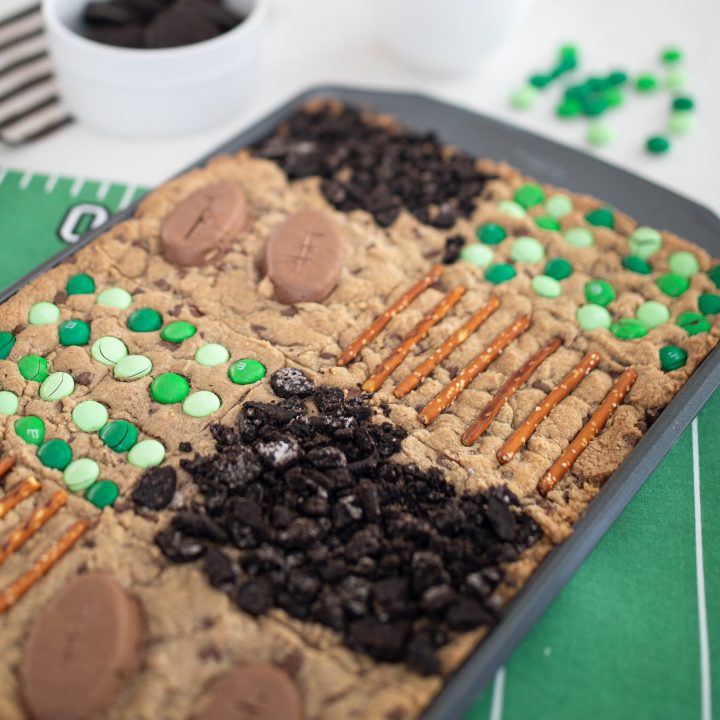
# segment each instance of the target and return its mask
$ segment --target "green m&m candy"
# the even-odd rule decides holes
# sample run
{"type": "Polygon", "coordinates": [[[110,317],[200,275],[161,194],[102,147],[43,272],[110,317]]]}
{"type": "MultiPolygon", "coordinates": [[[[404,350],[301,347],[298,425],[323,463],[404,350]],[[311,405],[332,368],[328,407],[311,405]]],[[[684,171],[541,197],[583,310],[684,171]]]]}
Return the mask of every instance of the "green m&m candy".
{"type": "Polygon", "coordinates": [[[66,441],[60,439],[54,438],[43,443],[37,450],[37,457],[44,466],[54,469],[63,470],[69,465],[72,459],[72,451],[69,445],[66,441]]]}
{"type": "Polygon", "coordinates": [[[561,193],[555,193],[546,200],[544,207],[547,213],[552,217],[558,219],[572,212],[573,208],[573,204],[571,199],[568,195],[561,193]]]}
{"type": "Polygon", "coordinates": [[[245,358],[232,363],[228,371],[229,378],[233,383],[241,385],[252,384],[262,379],[266,374],[266,369],[264,365],[255,359],[245,358]]]}
{"type": "Polygon", "coordinates": [[[172,404],[181,402],[186,398],[190,391],[190,384],[186,378],[176,373],[163,373],[154,378],[150,385],[149,390],[150,394],[155,401],[161,404],[172,404]]]}
{"type": "Polygon", "coordinates": [[[113,505],[119,495],[119,488],[115,482],[107,480],[100,480],[91,485],[85,492],[85,498],[96,507],[100,509],[113,505]]]}
{"type": "Polygon", "coordinates": [[[538,98],[539,93],[537,88],[530,84],[527,84],[522,86],[513,92],[510,97],[510,105],[517,110],[523,110],[532,106],[538,98]]]}
{"type": "Polygon", "coordinates": [[[117,338],[112,336],[103,336],[94,342],[91,348],[91,355],[97,361],[108,366],[113,366],[128,355],[128,349],[124,342],[117,338]]]}
{"type": "Polygon", "coordinates": [[[535,222],[538,227],[542,229],[553,231],[560,231],[561,227],[560,223],[556,218],[549,216],[535,216],[535,222]]]}
{"type": "Polygon", "coordinates": [[[686,277],[690,277],[698,273],[700,269],[698,260],[693,253],[685,251],[678,251],[669,256],[668,262],[669,272],[686,277]]]}
{"type": "Polygon", "coordinates": [[[90,294],[94,293],[96,288],[95,283],[92,277],[86,274],[77,274],[71,277],[70,277],[66,285],[66,291],[69,296],[73,295],[90,294]]]}
{"type": "Polygon", "coordinates": [[[534,183],[526,183],[518,188],[514,195],[514,201],[522,207],[526,209],[542,203],[545,197],[542,187],[534,183]]]}
{"type": "Polygon", "coordinates": [[[200,347],[195,354],[195,360],[201,365],[208,367],[214,367],[226,363],[230,358],[230,354],[229,350],[220,344],[213,343],[209,343],[200,347]]]}
{"type": "Polygon", "coordinates": [[[645,144],[646,151],[652,154],[665,154],[670,148],[670,141],[664,135],[655,135],[648,138],[645,144]]]}
{"type": "Polygon", "coordinates": [[[707,293],[699,295],[698,302],[699,311],[706,315],[711,315],[720,313],[720,296],[707,293]]]}
{"type": "Polygon", "coordinates": [[[630,249],[633,255],[641,258],[646,259],[659,250],[662,246],[662,238],[660,234],[656,229],[644,226],[635,229],[630,236],[628,241],[630,249]]]}
{"type": "Polygon", "coordinates": [[[523,236],[516,239],[513,243],[510,249],[510,254],[515,261],[521,263],[536,263],[541,261],[545,255],[545,251],[543,245],[535,238],[528,236],[523,236]]]}
{"type": "Polygon", "coordinates": [[[165,449],[161,442],[154,439],[146,439],[139,442],[129,451],[128,458],[128,462],[132,465],[145,469],[158,466],[162,463],[165,457],[165,449]]]}
{"type": "Polygon", "coordinates": [[[672,345],[666,345],[659,350],[659,357],[662,370],[668,372],[676,370],[684,367],[687,361],[687,352],[678,346],[672,345]]]}
{"type": "Polygon", "coordinates": [[[460,258],[465,261],[477,267],[485,268],[492,262],[494,254],[492,250],[487,245],[480,243],[473,243],[468,245],[463,246],[460,252],[460,258]]]}
{"type": "Polygon", "coordinates": [[[205,417],[219,410],[221,404],[221,400],[216,394],[209,391],[198,391],[189,395],[185,400],[183,404],[183,411],[188,415],[198,418],[205,417]]]}
{"type": "Polygon", "coordinates": [[[666,274],[656,279],[656,284],[662,292],[672,297],[677,297],[684,293],[688,289],[690,284],[688,279],[684,276],[673,274],[666,274]]]}
{"type": "Polygon", "coordinates": [[[7,331],[0,331],[0,359],[6,359],[15,344],[16,340],[13,334],[7,331]]]}
{"type": "Polygon", "coordinates": [[[553,278],[559,281],[565,279],[571,275],[573,271],[572,265],[568,261],[563,258],[552,258],[546,264],[544,270],[544,274],[553,278]]]}
{"type": "Polygon", "coordinates": [[[113,307],[121,309],[129,309],[132,304],[132,296],[128,291],[122,288],[113,287],[102,291],[96,298],[96,304],[104,306],[113,307]]]}
{"type": "MultiPolygon", "coordinates": [[[[586,141],[590,144],[599,147],[609,144],[614,139],[614,133],[612,127],[608,123],[597,120],[589,124],[586,134],[586,141]]],[[[620,92],[620,99],[622,96],[620,92]]]]}
{"type": "Polygon", "coordinates": [[[86,490],[96,481],[99,476],[100,469],[97,462],[89,458],[80,458],[70,463],[64,470],[63,477],[65,483],[69,490],[73,492],[80,492],[86,490]]]}
{"type": "Polygon", "coordinates": [[[49,401],[56,401],[69,396],[74,392],[75,384],[73,377],[65,372],[56,372],[49,375],[40,386],[39,395],[42,400],[49,401]]]}
{"type": "Polygon", "coordinates": [[[38,446],[43,443],[45,436],[45,425],[42,419],[36,416],[30,415],[17,419],[14,425],[16,435],[29,444],[38,446]]]}
{"type": "Polygon", "coordinates": [[[676,320],[676,324],[687,332],[690,336],[705,332],[709,332],[712,326],[709,320],[699,313],[689,311],[680,313],[676,320]]]}
{"type": "Polygon", "coordinates": [[[682,52],[679,48],[675,47],[669,47],[662,51],[660,58],[661,62],[665,64],[672,65],[676,64],[682,60],[682,52]]]}
{"type": "Polygon", "coordinates": [[[89,343],[90,335],[90,327],[86,322],[76,319],[71,319],[61,324],[58,328],[58,335],[60,344],[64,346],[83,346],[89,343]]]}
{"type": "Polygon", "coordinates": [[[592,330],[600,328],[609,328],[612,323],[611,315],[605,307],[595,304],[588,304],[579,307],[576,312],[576,320],[581,329],[586,330],[592,330]]]}
{"type": "Polygon", "coordinates": [[[678,111],[690,111],[694,109],[695,104],[691,97],[684,96],[679,96],[674,98],[672,102],[672,109],[678,111]]]}
{"type": "Polygon", "coordinates": [[[611,332],[617,337],[624,340],[641,338],[647,334],[648,329],[644,322],[636,318],[624,318],[612,323],[610,327],[611,332]]]}
{"type": "Polygon", "coordinates": [[[498,244],[501,242],[507,237],[507,233],[501,225],[494,223],[486,223],[476,228],[476,236],[480,242],[491,245],[498,244]]]}
{"type": "Polygon", "coordinates": [[[641,93],[646,93],[654,91],[658,86],[658,80],[654,75],[647,73],[638,76],[635,81],[635,89],[641,93]]]}
{"type": "Polygon", "coordinates": [[[596,226],[605,227],[612,229],[614,228],[614,213],[608,208],[599,208],[585,214],[586,221],[592,225],[596,226]]]}
{"type": "Polygon", "coordinates": [[[499,263],[490,266],[485,271],[484,277],[488,281],[494,284],[500,284],[510,280],[516,276],[516,272],[512,265],[504,263],[499,263]]]}
{"type": "Polygon", "coordinates": [[[603,280],[593,280],[585,284],[585,296],[587,301],[605,307],[614,300],[616,296],[615,291],[611,284],[603,280]]]}
{"type": "Polygon", "coordinates": [[[565,230],[564,237],[567,243],[573,247],[584,248],[591,247],[594,243],[594,238],[592,232],[586,228],[577,227],[565,230]]]}
{"type": "Polygon", "coordinates": [[[48,302],[38,302],[31,307],[28,314],[28,323],[31,325],[39,325],[54,324],[59,320],[60,314],[60,310],[55,304],[48,302]]]}
{"type": "Polygon", "coordinates": [[[640,274],[646,275],[652,273],[652,266],[644,259],[637,256],[627,256],[622,259],[622,264],[625,269],[640,274]]]}
{"type": "Polygon", "coordinates": [[[518,219],[525,216],[526,212],[522,205],[521,205],[516,202],[507,200],[499,202],[497,206],[500,211],[509,216],[518,219]]]}
{"type": "Polygon", "coordinates": [[[649,300],[640,305],[636,312],[636,317],[644,323],[650,329],[657,327],[667,322],[670,318],[670,311],[666,305],[658,301],[649,300]]]}
{"type": "Polygon", "coordinates": [[[91,400],[87,400],[77,404],[72,412],[72,417],[73,421],[80,430],[86,432],[97,432],[107,424],[109,415],[106,407],[97,401],[91,400]]]}
{"type": "Polygon", "coordinates": [[[678,135],[683,135],[689,132],[693,127],[695,123],[695,119],[692,113],[682,111],[677,111],[671,113],[668,119],[667,128],[669,132],[678,135]]]}
{"type": "Polygon", "coordinates": [[[553,277],[546,275],[539,275],[532,278],[531,283],[531,287],[535,293],[542,297],[551,298],[555,298],[560,296],[562,292],[559,282],[553,277]]]}
{"type": "Polygon", "coordinates": [[[21,375],[27,380],[42,383],[49,375],[48,363],[46,359],[37,355],[26,355],[17,362],[18,368],[21,375]]]}
{"type": "Polygon", "coordinates": [[[183,321],[174,321],[165,326],[161,333],[161,338],[167,341],[178,344],[194,336],[196,332],[196,327],[190,323],[183,321]]]}
{"type": "Polygon", "coordinates": [[[163,319],[161,314],[157,311],[151,308],[141,308],[132,312],[128,318],[127,323],[127,327],[134,332],[150,332],[158,330],[162,327],[163,319]]]}
{"type": "Polygon", "coordinates": [[[3,389],[0,393],[0,415],[13,415],[17,413],[19,406],[19,399],[15,393],[3,389]]]}
{"type": "Polygon", "coordinates": [[[138,430],[133,424],[125,420],[116,420],[108,423],[100,430],[98,434],[102,442],[108,447],[116,452],[121,453],[127,452],[137,443],[138,437],[138,430]]]}
{"type": "MultiPolygon", "coordinates": [[[[720,265],[717,265],[710,270],[709,270],[707,274],[716,287],[720,289],[720,265]]],[[[0,332],[0,337],[2,334],[0,332]]],[[[0,357],[2,356],[0,352],[0,357]]]]}
{"type": "Polygon", "coordinates": [[[141,355],[128,355],[117,362],[113,370],[114,377],[121,381],[134,381],[149,375],[153,367],[152,362],[148,357],[141,355]]]}

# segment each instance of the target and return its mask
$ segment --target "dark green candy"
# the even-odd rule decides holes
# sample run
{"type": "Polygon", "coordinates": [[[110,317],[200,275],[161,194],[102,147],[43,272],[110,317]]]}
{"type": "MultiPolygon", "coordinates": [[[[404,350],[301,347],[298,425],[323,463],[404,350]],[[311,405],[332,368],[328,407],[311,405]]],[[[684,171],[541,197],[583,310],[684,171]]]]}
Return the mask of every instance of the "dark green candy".
{"type": "Polygon", "coordinates": [[[128,318],[127,323],[127,327],[134,332],[151,332],[159,330],[162,327],[163,321],[162,315],[157,311],[151,308],[141,308],[132,312],[128,318]]]}
{"type": "Polygon", "coordinates": [[[572,265],[568,261],[563,258],[553,258],[547,262],[543,273],[559,281],[569,277],[573,271],[572,265]]]}
{"type": "Polygon", "coordinates": [[[190,385],[186,378],[176,373],[164,373],[159,375],[151,382],[149,391],[153,399],[157,402],[163,404],[172,404],[181,402],[188,396],[190,389],[190,385]]]}
{"type": "MultiPolygon", "coordinates": [[[[715,285],[716,287],[720,289],[720,265],[717,265],[708,272],[708,276],[715,285]]],[[[0,346],[1,348],[2,342],[0,337],[0,346]]],[[[1,351],[0,349],[0,357],[3,357],[1,351]]]]}
{"type": "Polygon", "coordinates": [[[699,310],[706,315],[711,315],[720,313],[720,296],[712,294],[704,293],[699,296],[698,303],[699,310]]]}
{"type": "Polygon", "coordinates": [[[559,231],[561,228],[560,222],[556,218],[548,216],[540,216],[535,218],[535,222],[537,226],[541,228],[546,230],[550,230],[559,231]]]}
{"type": "Polygon", "coordinates": [[[628,76],[625,72],[621,71],[617,71],[610,73],[607,77],[607,82],[612,86],[617,86],[625,84],[628,80],[628,76]]]}
{"type": "Polygon", "coordinates": [[[529,82],[532,86],[538,89],[543,89],[550,83],[553,78],[546,75],[540,74],[535,74],[530,77],[529,82]]]}
{"type": "Polygon", "coordinates": [[[45,442],[37,449],[37,457],[44,466],[62,471],[69,465],[72,460],[72,451],[68,443],[63,440],[55,438],[45,442]]]}
{"type": "Polygon", "coordinates": [[[69,278],[66,287],[66,291],[68,295],[92,294],[96,289],[95,283],[92,277],[86,274],[77,274],[69,278]]]}
{"type": "Polygon", "coordinates": [[[485,279],[494,284],[500,284],[509,280],[510,280],[516,276],[516,271],[512,265],[504,263],[500,263],[489,266],[485,272],[485,279]]]}
{"type": "Polygon", "coordinates": [[[592,225],[606,227],[612,229],[614,228],[614,214],[609,208],[598,208],[586,214],[585,217],[586,221],[592,225]]]}
{"type": "Polygon", "coordinates": [[[484,243],[493,245],[502,242],[507,237],[507,233],[501,225],[494,223],[486,223],[476,228],[476,233],[478,240],[484,243]]]}
{"type": "Polygon", "coordinates": [[[43,443],[45,435],[45,425],[42,419],[36,416],[30,415],[17,419],[14,425],[16,435],[26,442],[26,443],[39,446],[43,443]]]}
{"type": "Polygon", "coordinates": [[[119,495],[119,488],[115,482],[107,480],[101,480],[92,484],[85,493],[85,498],[95,506],[100,509],[113,505],[119,495]]]}
{"type": "Polygon", "coordinates": [[[645,275],[652,273],[652,266],[644,259],[637,256],[628,256],[623,258],[622,263],[623,267],[630,271],[645,275]]]}
{"type": "Polygon", "coordinates": [[[571,97],[562,101],[556,108],[556,114],[562,118],[571,118],[581,114],[583,109],[580,101],[571,97]]]}
{"type": "Polygon", "coordinates": [[[586,115],[592,117],[596,117],[604,113],[608,107],[608,103],[604,95],[600,92],[593,92],[583,97],[582,104],[583,110],[586,115]]]}
{"type": "Polygon", "coordinates": [[[0,359],[6,359],[15,344],[16,340],[12,333],[5,331],[0,331],[0,359]]]}
{"type": "Polygon", "coordinates": [[[48,363],[46,359],[37,355],[26,355],[17,362],[18,368],[21,375],[28,381],[33,381],[42,383],[49,375],[49,370],[48,363]]]}
{"type": "Polygon", "coordinates": [[[169,323],[162,331],[161,336],[166,341],[178,344],[189,338],[193,337],[196,332],[195,326],[185,321],[177,321],[169,323]]]}
{"type": "Polygon", "coordinates": [[[663,371],[668,372],[684,367],[687,361],[687,352],[678,346],[672,345],[663,346],[659,351],[659,355],[661,367],[663,371]]]}
{"type": "Polygon", "coordinates": [[[689,287],[690,283],[688,278],[674,274],[666,274],[656,279],[656,283],[662,292],[672,297],[677,297],[683,294],[689,287]]]}
{"type": "Polygon", "coordinates": [[[615,299],[616,295],[615,291],[612,285],[606,281],[602,280],[593,280],[586,283],[584,290],[586,299],[590,303],[596,304],[605,307],[615,299]]]}
{"type": "Polygon", "coordinates": [[[125,420],[116,420],[108,423],[98,432],[99,436],[102,442],[111,449],[119,453],[127,452],[137,443],[138,437],[138,430],[133,424],[125,420]]]}
{"type": "Polygon", "coordinates": [[[683,96],[675,98],[672,103],[672,109],[680,111],[689,111],[694,109],[694,102],[691,98],[683,96]]]}
{"type": "Polygon", "coordinates": [[[643,322],[635,318],[622,318],[616,322],[612,323],[610,327],[611,332],[617,337],[624,340],[641,338],[647,334],[648,330],[647,325],[643,322]]]}
{"type": "Polygon", "coordinates": [[[86,322],[76,319],[71,319],[61,324],[58,329],[59,343],[64,346],[82,346],[89,344],[90,334],[90,327],[86,322]]]}
{"type": "Polygon", "coordinates": [[[712,326],[709,320],[699,313],[688,311],[679,314],[676,320],[676,324],[685,330],[690,336],[705,332],[709,332],[712,326]]]}
{"type": "Polygon", "coordinates": [[[665,137],[660,135],[656,135],[648,138],[645,145],[647,151],[652,154],[665,154],[670,148],[670,141],[665,137]]]}

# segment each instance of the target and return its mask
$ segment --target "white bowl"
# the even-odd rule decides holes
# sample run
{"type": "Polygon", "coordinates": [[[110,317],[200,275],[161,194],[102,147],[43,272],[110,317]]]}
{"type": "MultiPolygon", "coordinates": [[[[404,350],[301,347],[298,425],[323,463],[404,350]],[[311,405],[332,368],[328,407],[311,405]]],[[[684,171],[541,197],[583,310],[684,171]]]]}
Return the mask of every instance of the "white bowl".
{"type": "Polygon", "coordinates": [[[227,0],[227,6],[248,17],[240,25],[215,38],[191,45],[164,49],[129,49],[102,44],[88,39],[79,34],[80,15],[88,0],[43,0],[43,11],[51,53],[61,94],[70,111],[83,123],[107,132],[128,136],[166,136],[193,132],[231,118],[241,107],[256,83],[257,58],[266,29],[267,0],[227,0]]]}

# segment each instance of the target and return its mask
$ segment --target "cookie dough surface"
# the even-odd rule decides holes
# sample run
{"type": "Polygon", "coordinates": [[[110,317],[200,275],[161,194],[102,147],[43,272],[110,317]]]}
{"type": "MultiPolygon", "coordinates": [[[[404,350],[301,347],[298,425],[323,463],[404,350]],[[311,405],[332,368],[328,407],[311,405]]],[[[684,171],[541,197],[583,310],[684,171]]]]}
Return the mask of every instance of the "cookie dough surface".
{"type": "MultiPolygon", "coordinates": [[[[298,687],[305,720],[369,719],[406,720],[415,719],[442,685],[442,676],[422,678],[401,665],[383,664],[347,649],[329,628],[296,620],[277,609],[258,619],[241,612],[226,595],[210,586],[196,565],[169,565],[152,541],[155,533],[167,525],[171,510],[190,506],[197,490],[179,465],[180,459],[213,452],[212,423],[234,424],[244,400],[273,400],[267,381],[272,372],[287,365],[301,368],[318,382],[354,390],[451,288],[461,284],[468,290],[453,311],[429,333],[374,397],[375,404],[387,404],[390,420],[409,432],[398,460],[441,469],[459,492],[475,492],[507,483],[543,532],[545,537],[508,568],[501,599],[512,597],[553,546],[568,537],[576,520],[654,420],[720,338],[719,316],[710,316],[711,331],[691,336],[673,321],[680,312],[697,310],[698,295],[717,290],[706,273],[714,263],[705,251],[665,231],[650,275],[639,275],[621,267],[635,222],[617,211],[615,229],[589,226],[584,215],[600,205],[593,197],[572,196],[573,210],[561,219],[562,228],[588,227],[596,238],[592,247],[572,247],[559,232],[538,228],[532,218],[543,210],[534,207],[525,218],[511,218],[497,207],[528,180],[508,166],[481,163],[490,179],[471,216],[458,219],[451,231],[436,229],[404,211],[385,229],[363,210],[339,212],[326,201],[317,177],[290,182],[276,163],[244,153],[220,158],[161,187],[142,201],[134,219],[124,222],[28,286],[0,308],[2,329],[13,331],[17,341],[7,359],[0,361],[0,387],[19,396],[18,414],[0,417],[4,451],[19,461],[7,486],[30,474],[42,480],[43,489],[0,521],[3,536],[63,484],[62,472],[42,466],[32,445],[24,444],[13,429],[18,416],[37,415],[45,421],[47,437],[68,440],[75,458],[91,457],[101,465],[101,478],[116,481],[121,493],[114,507],[100,511],[78,496],[36,536],[0,566],[0,588],[7,586],[78,516],[97,524],[58,566],[0,620],[0,717],[9,720],[25,717],[17,681],[23,645],[33,619],[58,589],[80,572],[110,573],[141,605],[148,637],[142,668],[116,701],[107,718],[186,720],[202,705],[204,694],[221,673],[241,663],[270,662],[284,670],[298,687]],[[273,299],[273,286],[264,275],[263,260],[267,239],[290,215],[307,208],[320,211],[335,223],[345,243],[345,263],[338,285],[323,303],[282,304],[273,299]],[[198,189],[223,180],[240,186],[246,195],[252,220],[242,236],[216,264],[180,268],[165,261],[159,251],[162,222],[178,203],[198,189]],[[72,422],[72,408],[90,398],[108,407],[111,419],[125,419],[166,448],[166,463],[178,469],[178,489],[170,509],[157,512],[136,509],[129,495],[143,472],[72,422]],[[340,352],[389,304],[441,260],[448,232],[471,238],[482,223],[502,224],[509,238],[492,247],[495,262],[514,262],[518,276],[510,282],[491,286],[480,268],[462,261],[446,267],[439,282],[420,296],[345,368],[335,365],[340,352]],[[153,364],[151,375],[132,382],[118,382],[111,368],[92,359],[89,346],[59,347],[56,324],[28,325],[28,308],[42,300],[58,304],[61,322],[78,317],[91,325],[90,344],[105,335],[120,337],[131,354],[145,355],[153,364]],[[589,279],[609,279],[617,294],[609,309],[614,317],[631,317],[644,300],[660,300],[670,308],[671,319],[637,340],[620,340],[605,329],[582,332],[574,318],[589,279]],[[632,367],[639,376],[625,401],[561,483],[544,499],[535,491],[537,481],[581,428],[625,367],[632,367]],[[421,426],[416,413],[515,317],[528,313],[533,323],[430,427],[421,426]],[[500,466],[494,455],[502,443],[552,387],[592,349],[602,354],[600,364],[554,412],[510,463],[500,466]],[[503,407],[489,429],[472,448],[460,444],[460,435],[506,378],[554,335],[564,344],[503,407]],[[493,295],[500,296],[500,308],[415,391],[398,401],[391,393],[397,383],[493,295]],[[192,390],[210,390],[222,400],[220,410],[206,418],[190,417],[177,405],[162,405],[150,400],[149,383],[161,372],[175,372],[189,379],[192,390]],[[547,258],[564,257],[575,271],[563,281],[561,298],[540,298],[530,285],[545,263],[518,263],[510,258],[513,239],[526,234],[540,239],[547,258]],[[39,399],[38,385],[21,377],[16,362],[30,352],[46,358],[52,371],[71,373],[77,386],[71,396],[53,403],[39,399]],[[160,311],[165,322],[182,319],[197,327],[196,335],[178,344],[161,340],[159,332],[136,333],[125,326],[130,311],[146,307],[160,311]],[[666,270],[669,255],[682,249],[693,253],[701,266],[688,291],[674,299],[662,293],[653,280],[666,270]],[[66,282],[78,272],[93,276],[98,290],[121,287],[133,296],[130,310],[96,304],[96,294],[66,296],[66,282]],[[227,377],[229,363],[240,358],[255,358],[267,368],[267,377],[254,384],[236,385],[227,377]],[[679,345],[689,354],[686,366],[670,373],[659,368],[658,351],[665,344],[679,345]],[[193,358],[204,343],[218,343],[230,350],[230,362],[214,367],[203,366],[193,358]]],[[[483,629],[456,636],[441,652],[443,675],[457,667],[483,635],[483,629]]]]}

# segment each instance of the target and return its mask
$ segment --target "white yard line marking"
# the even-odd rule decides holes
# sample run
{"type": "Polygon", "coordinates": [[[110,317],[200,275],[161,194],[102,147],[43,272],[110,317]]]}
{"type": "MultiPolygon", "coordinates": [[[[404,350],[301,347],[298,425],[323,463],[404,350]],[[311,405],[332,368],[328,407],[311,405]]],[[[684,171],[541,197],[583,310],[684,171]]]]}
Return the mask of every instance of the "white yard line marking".
{"type": "Polygon", "coordinates": [[[703,549],[700,480],[700,465],[698,431],[698,421],[696,417],[692,423],[692,442],[695,536],[697,582],[701,680],[701,720],[712,720],[711,693],[711,677],[705,584],[703,549]]]}
{"type": "Polygon", "coordinates": [[[84,178],[77,178],[73,183],[70,190],[71,197],[76,197],[80,192],[85,182],[84,178]]]}
{"type": "Polygon", "coordinates": [[[132,185],[128,185],[125,190],[120,203],[117,209],[121,210],[127,207],[130,203],[136,191],[136,187],[132,185]]]}
{"type": "Polygon", "coordinates": [[[505,676],[506,672],[504,667],[501,667],[496,673],[493,685],[493,692],[490,713],[489,720],[501,720],[503,713],[504,694],[505,684],[505,676]]]}
{"type": "Polygon", "coordinates": [[[3,167],[0,167],[0,184],[1,186],[6,177],[7,173],[7,169],[3,167]]]}
{"type": "Polygon", "coordinates": [[[108,181],[102,181],[99,186],[96,195],[96,199],[100,201],[104,200],[109,190],[110,184],[108,181]]]}
{"type": "Polygon", "coordinates": [[[52,192],[56,185],[58,180],[58,175],[50,175],[47,180],[44,187],[44,192],[48,193],[52,192]]]}
{"type": "Polygon", "coordinates": [[[19,189],[24,190],[27,188],[32,179],[33,174],[29,172],[25,172],[22,176],[20,180],[18,185],[19,189]]]}

